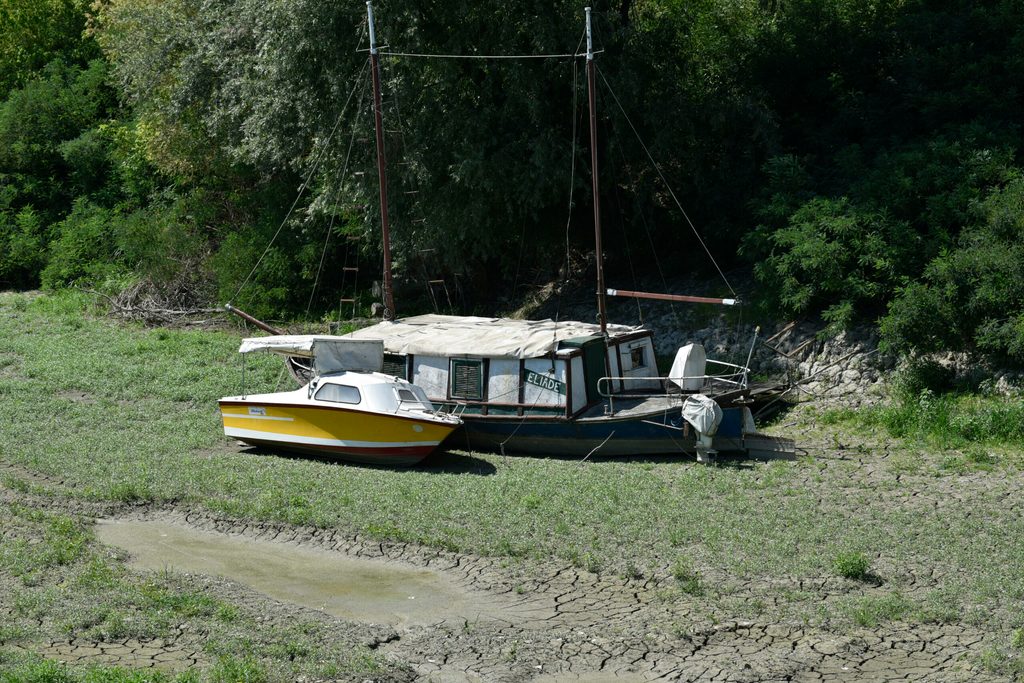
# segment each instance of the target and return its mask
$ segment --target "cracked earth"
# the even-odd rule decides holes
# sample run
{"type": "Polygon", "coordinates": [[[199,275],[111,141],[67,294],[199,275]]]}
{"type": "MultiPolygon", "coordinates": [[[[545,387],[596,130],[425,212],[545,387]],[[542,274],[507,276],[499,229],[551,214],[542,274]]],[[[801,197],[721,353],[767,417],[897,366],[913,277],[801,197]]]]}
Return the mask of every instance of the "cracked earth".
{"type": "MultiPolygon", "coordinates": [[[[966,624],[882,624],[876,627],[832,630],[776,614],[761,620],[728,619],[718,607],[713,618],[699,597],[668,595],[668,577],[629,578],[589,572],[570,565],[462,555],[401,543],[384,543],[335,530],[240,521],[176,507],[128,506],[55,499],[2,489],[4,500],[44,508],[52,507],[97,519],[164,524],[216,538],[241,539],[277,549],[303,549],[380,563],[383,568],[430,570],[451,581],[472,605],[461,614],[447,614],[423,623],[375,624],[339,618],[317,608],[277,600],[232,578],[195,574],[196,584],[270,623],[301,617],[322,620],[339,638],[365,643],[410,666],[417,680],[432,681],[826,681],[991,681],[1006,680],[977,668],[976,660],[993,635],[966,624]]],[[[168,639],[107,642],[53,641],[27,649],[73,664],[105,663],[131,667],[157,667],[171,672],[205,664],[201,636],[185,623],[168,639]]],[[[769,600],[783,589],[800,589],[824,603],[852,590],[870,593],[873,586],[854,587],[840,578],[789,579],[785,577],[735,586],[729,593],[735,601],[769,600]]],[[[925,590],[941,571],[910,568],[910,590],[925,590]]],[[[942,494],[923,504],[945,505],[942,494]]],[[[23,479],[47,481],[20,470],[23,479]]]]}

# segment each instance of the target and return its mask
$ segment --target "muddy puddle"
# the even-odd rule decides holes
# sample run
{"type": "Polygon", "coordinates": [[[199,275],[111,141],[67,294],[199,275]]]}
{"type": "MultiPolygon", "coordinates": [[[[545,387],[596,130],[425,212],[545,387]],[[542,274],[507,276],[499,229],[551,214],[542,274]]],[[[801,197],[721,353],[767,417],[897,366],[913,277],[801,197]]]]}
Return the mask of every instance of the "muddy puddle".
{"type": "Polygon", "coordinates": [[[160,521],[108,520],[97,522],[96,531],[99,541],[128,551],[132,566],[153,570],[170,569],[229,578],[276,599],[314,608],[348,620],[399,626],[432,624],[450,620],[474,620],[500,616],[500,610],[486,600],[484,605],[473,595],[436,571],[405,566],[393,561],[356,559],[327,551],[204,531],[160,521]]]}

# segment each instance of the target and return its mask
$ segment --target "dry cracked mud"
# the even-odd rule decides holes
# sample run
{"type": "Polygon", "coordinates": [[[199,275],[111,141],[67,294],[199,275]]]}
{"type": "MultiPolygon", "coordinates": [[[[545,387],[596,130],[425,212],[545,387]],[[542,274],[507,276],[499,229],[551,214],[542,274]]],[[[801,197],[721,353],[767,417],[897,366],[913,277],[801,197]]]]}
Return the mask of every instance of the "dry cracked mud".
{"type": "MultiPolygon", "coordinates": [[[[57,508],[100,520],[99,536],[120,524],[139,533],[105,540],[127,547],[144,543],[147,529],[158,535],[175,529],[182,536],[164,542],[172,545],[197,534],[205,539],[204,553],[216,554],[216,545],[242,547],[274,557],[295,557],[300,570],[290,581],[301,580],[302,571],[312,571],[311,556],[375,565],[382,575],[392,575],[395,594],[444,586],[444,604],[407,618],[400,607],[365,613],[275,594],[226,562],[202,571],[181,566],[200,586],[273,624],[297,618],[322,619],[338,637],[363,642],[411,666],[418,681],[558,682],[563,681],[991,681],[1006,680],[977,667],[977,657],[989,644],[993,635],[963,623],[931,624],[884,623],[872,628],[828,630],[768,610],[765,620],[709,619],[707,610],[686,596],[666,598],[666,577],[639,579],[594,574],[571,565],[548,562],[525,563],[448,552],[402,543],[381,542],[338,530],[241,521],[180,507],[126,506],[54,498],[0,488],[0,498],[45,508],[57,508]],[[412,589],[402,576],[427,575],[430,579],[412,589]]],[[[184,624],[173,637],[158,641],[106,643],[50,642],[34,651],[69,662],[161,667],[172,671],[203,664],[201,638],[184,624]]],[[[768,600],[781,589],[799,589],[825,603],[851,591],[840,579],[777,579],[739,585],[731,591],[733,601],[768,600]]],[[[943,506],[956,504],[957,486],[940,480],[936,494],[905,493],[905,505],[943,506]]],[[[912,564],[902,568],[912,592],[935,587],[935,571],[912,564]]],[[[873,462],[853,459],[844,466],[869,470],[861,475],[871,477],[873,462]]],[[[60,482],[22,473],[34,483],[60,489],[60,482]]]]}

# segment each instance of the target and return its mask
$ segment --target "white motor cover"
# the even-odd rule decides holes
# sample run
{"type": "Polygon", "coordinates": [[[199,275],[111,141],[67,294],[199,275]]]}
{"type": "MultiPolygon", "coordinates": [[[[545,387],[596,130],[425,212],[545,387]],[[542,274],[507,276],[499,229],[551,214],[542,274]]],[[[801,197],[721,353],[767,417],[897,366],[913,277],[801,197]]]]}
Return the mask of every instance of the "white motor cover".
{"type": "Polygon", "coordinates": [[[682,416],[700,435],[713,436],[721,422],[723,415],[722,409],[713,399],[701,394],[694,394],[686,398],[682,407],[682,416]]]}
{"type": "Polygon", "coordinates": [[[703,345],[691,343],[678,349],[669,374],[669,379],[683,390],[690,391],[697,391],[702,388],[704,381],[703,377],[706,373],[706,354],[703,345]]]}

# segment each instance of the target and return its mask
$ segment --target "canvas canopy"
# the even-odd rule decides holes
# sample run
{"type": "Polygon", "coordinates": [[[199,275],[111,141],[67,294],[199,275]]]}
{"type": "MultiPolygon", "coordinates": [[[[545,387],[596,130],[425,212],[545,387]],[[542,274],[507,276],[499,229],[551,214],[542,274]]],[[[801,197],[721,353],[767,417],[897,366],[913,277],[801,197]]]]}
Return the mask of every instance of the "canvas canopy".
{"type": "Polygon", "coordinates": [[[260,351],[277,353],[282,355],[312,358],[317,376],[342,371],[380,371],[383,366],[383,343],[379,340],[322,335],[272,335],[272,336],[243,339],[239,349],[240,354],[260,351]]]}
{"type": "MultiPolygon", "coordinates": [[[[550,319],[534,321],[465,316],[422,315],[379,324],[353,332],[346,338],[382,340],[386,352],[406,355],[410,354],[443,357],[470,355],[494,358],[524,359],[544,356],[556,350],[559,342],[567,339],[601,334],[599,325],[577,322],[556,322],[550,319]]],[[[635,331],[634,328],[622,325],[607,325],[607,331],[612,337],[635,331]]]]}

